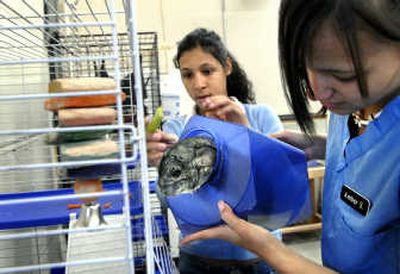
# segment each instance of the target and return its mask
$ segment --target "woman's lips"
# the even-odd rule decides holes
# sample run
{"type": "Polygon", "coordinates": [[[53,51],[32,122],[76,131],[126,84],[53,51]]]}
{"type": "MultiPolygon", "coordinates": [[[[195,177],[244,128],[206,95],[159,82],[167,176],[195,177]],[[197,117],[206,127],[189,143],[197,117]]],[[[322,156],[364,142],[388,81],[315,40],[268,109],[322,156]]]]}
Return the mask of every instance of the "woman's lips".
{"type": "Polygon", "coordinates": [[[322,102],[322,105],[326,108],[330,110],[337,108],[338,104],[339,103],[327,102],[322,102]]]}
{"type": "Polygon", "coordinates": [[[197,101],[199,105],[204,104],[204,103],[207,99],[208,97],[209,99],[210,95],[205,95],[207,96],[202,96],[197,98],[196,101],[197,101]]]}

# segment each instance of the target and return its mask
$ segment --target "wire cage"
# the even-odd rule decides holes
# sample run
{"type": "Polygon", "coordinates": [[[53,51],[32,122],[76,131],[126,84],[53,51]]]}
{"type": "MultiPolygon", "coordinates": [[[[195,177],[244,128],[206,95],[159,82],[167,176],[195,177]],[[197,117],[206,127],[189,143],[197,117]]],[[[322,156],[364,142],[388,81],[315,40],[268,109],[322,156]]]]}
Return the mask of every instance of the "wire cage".
{"type": "MultiPolygon", "coordinates": [[[[139,51],[140,73],[145,110],[145,115],[150,115],[154,114],[156,108],[161,105],[160,87],[159,80],[158,47],[157,33],[153,32],[137,32],[138,39],[139,51]]],[[[56,56],[73,56],[77,54],[96,55],[100,55],[109,54],[113,50],[111,46],[112,35],[105,33],[103,28],[100,34],[61,35],[58,31],[54,34],[58,38],[51,41],[52,45],[49,49],[49,54],[56,56]]],[[[122,91],[126,93],[127,97],[124,103],[124,109],[125,119],[130,119],[135,113],[136,96],[133,89],[135,80],[134,79],[133,68],[129,37],[128,33],[118,33],[118,47],[120,62],[121,83],[120,83],[122,91]]],[[[49,77],[56,78],[61,78],[77,76],[81,76],[102,77],[107,78],[114,77],[113,73],[108,69],[113,66],[109,60],[101,59],[103,60],[76,64],[72,66],[64,64],[61,65],[53,64],[52,71],[49,77]]]]}
{"type": "Polygon", "coordinates": [[[122,0],[1,0],[0,5],[0,195],[0,273],[137,273],[176,273],[164,236],[167,234],[165,220],[162,214],[147,165],[145,142],[144,115],[152,113],[160,103],[159,92],[157,50],[157,37],[155,33],[136,33],[134,1],[122,0]],[[90,180],[97,181],[94,185],[84,185],[90,180]],[[67,118],[66,113],[75,114],[74,119],[67,118]],[[78,187],[83,179],[84,191],[78,187]]]}

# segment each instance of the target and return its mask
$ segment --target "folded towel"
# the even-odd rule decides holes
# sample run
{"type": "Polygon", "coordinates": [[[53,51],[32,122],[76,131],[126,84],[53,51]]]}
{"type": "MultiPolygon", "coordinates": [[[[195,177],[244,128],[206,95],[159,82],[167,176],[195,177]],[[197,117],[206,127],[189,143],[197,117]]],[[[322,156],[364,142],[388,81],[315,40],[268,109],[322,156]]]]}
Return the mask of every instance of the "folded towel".
{"type": "Polygon", "coordinates": [[[93,141],[65,144],[60,146],[61,150],[61,159],[64,161],[77,161],[97,159],[110,158],[114,158],[118,157],[119,153],[119,149],[118,145],[115,141],[109,140],[102,140],[100,141],[93,141]]]}
{"type": "MultiPolygon", "coordinates": [[[[56,111],[61,109],[70,108],[77,108],[94,107],[98,107],[112,105],[116,105],[116,96],[113,94],[109,94],[105,95],[94,95],[86,96],[68,97],[52,98],[45,101],[45,110],[56,111]]],[[[126,95],[123,93],[121,93],[123,102],[126,98],[126,95]]]]}
{"type": "Polygon", "coordinates": [[[106,134],[110,131],[104,130],[97,130],[95,131],[88,131],[66,132],[56,132],[47,134],[47,138],[46,140],[47,144],[61,144],[66,143],[77,142],[93,140],[102,138],[106,136],[106,134]]]}
{"type": "Polygon", "coordinates": [[[83,178],[87,179],[96,178],[115,175],[121,174],[121,165],[119,164],[99,164],[101,165],[85,166],[77,168],[69,168],[65,171],[67,171],[67,177],[70,178],[83,178]]]}
{"type": "Polygon", "coordinates": [[[57,79],[53,80],[49,83],[48,88],[49,93],[62,92],[85,91],[106,90],[110,90],[115,89],[116,85],[114,79],[110,78],[92,77],[85,77],[81,78],[65,78],[57,79]]]}
{"type": "Polygon", "coordinates": [[[100,108],[86,108],[66,109],[62,109],[58,111],[58,117],[59,125],[68,127],[69,126],[98,125],[111,124],[115,121],[117,114],[115,109],[108,107],[102,107],[100,108]]]}

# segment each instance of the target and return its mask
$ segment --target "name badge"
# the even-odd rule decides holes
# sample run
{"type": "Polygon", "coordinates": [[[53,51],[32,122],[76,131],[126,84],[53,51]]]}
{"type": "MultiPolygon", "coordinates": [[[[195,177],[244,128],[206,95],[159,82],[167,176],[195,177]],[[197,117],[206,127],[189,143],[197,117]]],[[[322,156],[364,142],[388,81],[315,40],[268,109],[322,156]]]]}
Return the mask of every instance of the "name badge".
{"type": "Polygon", "coordinates": [[[362,215],[365,216],[367,215],[369,211],[371,206],[371,202],[364,196],[355,191],[349,187],[345,185],[342,186],[342,187],[340,196],[343,201],[362,215]]]}

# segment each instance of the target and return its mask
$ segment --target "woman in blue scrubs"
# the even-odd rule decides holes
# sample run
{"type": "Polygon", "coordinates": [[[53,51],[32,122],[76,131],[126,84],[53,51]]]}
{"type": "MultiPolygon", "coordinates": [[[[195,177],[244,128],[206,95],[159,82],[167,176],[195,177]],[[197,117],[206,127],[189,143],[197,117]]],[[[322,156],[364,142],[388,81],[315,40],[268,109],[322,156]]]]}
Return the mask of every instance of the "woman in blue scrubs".
{"type": "Polygon", "coordinates": [[[387,0],[281,0],[279,41],[281,65],[288,97],[297,120],[304,133],[283,132],[274,136],[303,149],[309,158],[326,158],[326,170],[323,197],[323,221],[321,245],[323,266],[318,265],[291,251],[264,229],[236,217],[228,205],[222,202],[218,204],[222,217],[227,225],[199,232],[184,239],[183,244],[193,240],[209,238],[222,238],[253,251],[280,273],[400,273],[400,80],[400,1],[387,0]],[[307,103],[307,99],[318,100],[330,113],[328,138],[313,136],[314,130],[307,103]]]}

